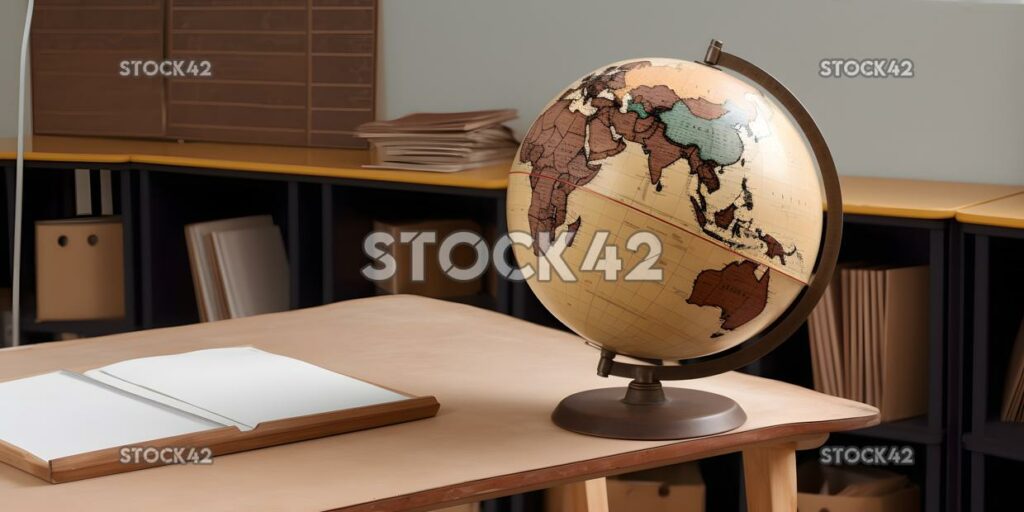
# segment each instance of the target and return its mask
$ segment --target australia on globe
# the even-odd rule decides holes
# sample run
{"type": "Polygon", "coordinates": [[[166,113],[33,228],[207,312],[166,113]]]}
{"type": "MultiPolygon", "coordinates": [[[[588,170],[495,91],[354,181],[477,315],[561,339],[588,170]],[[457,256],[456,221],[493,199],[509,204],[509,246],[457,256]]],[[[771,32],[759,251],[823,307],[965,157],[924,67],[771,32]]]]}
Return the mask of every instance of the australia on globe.
{"type": "Polygon", "coordinates": [[[717,353],[748,340],[780,317],[806,285],[816,260],[822,233],[822,191],[813,157],[797,127],[771,97],[721,70],[693,62],[654,58],[619,62],[593,72],[572,84],[545,108],[524,137],[510,171],[507,209],[509,231],[530,234],[532,245],[514,244],[516,262],[526,270],[531,289],[554,316],[591,342],[624,355],[675,361],[717,353]],[[572,273],[538,272],[541,262],[558,257],[572,273]]]}

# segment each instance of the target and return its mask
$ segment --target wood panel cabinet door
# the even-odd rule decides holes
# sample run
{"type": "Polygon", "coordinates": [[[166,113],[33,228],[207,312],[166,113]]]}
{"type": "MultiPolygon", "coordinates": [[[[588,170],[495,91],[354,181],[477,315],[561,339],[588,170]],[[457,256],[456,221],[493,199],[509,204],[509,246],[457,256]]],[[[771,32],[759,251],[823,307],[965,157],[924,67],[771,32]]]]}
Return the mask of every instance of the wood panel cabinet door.
{"type": "Polygon", "coordinates": [[[356,126],[374,118],[374,93],[376,1],[363,0],[168,0],[168,58],[208,66],[210,76],[168,78],[168,135],[178,138],[275,144],[361,148],[362,142],[352,135],[356,126]]]}
{"type": "Polygon", "coordinates": [[[164,54],[164,0],[36,0],[31,39],[33,124],[35,133],[42,134],[155,137],[164,136],[164,81],[160,76],[132,75],[122,64],[129,61],[161,61],[164,54]]]}

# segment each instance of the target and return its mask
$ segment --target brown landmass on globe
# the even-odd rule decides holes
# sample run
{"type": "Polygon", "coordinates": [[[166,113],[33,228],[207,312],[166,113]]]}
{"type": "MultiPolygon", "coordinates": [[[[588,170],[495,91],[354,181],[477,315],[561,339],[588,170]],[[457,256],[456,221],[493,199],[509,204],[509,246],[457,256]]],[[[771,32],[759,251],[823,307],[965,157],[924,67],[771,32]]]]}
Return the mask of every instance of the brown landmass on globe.
{"type": "Polygon", "coordinates": [[[724,106],[711,102],[703,98],[684,98],[682,101],[694,115],[709,120],[713,120],[723,116],[727,112],[724,106]]]}
{"type": "Polygon", "coordinates": [[[578,231],[581,226],[582,222],[582,217],[578,217],[577,220],[571,223],[567,227],[567,231],[568,235],[566,245],[570,247],[572,246],[578,231]]]}
{"type": "Polygon", "coordinates": [[[691,293],[686,302],[692,305],[718,307],[721,311],[722,329],[732,330],[745,324],[761,313],[767,305],[770,270],[768,268],[759,280],[755,273],[759,265],[747,260],[730,263],[720,270],[709,269],[701,271],[695,279],[691,293]]]}

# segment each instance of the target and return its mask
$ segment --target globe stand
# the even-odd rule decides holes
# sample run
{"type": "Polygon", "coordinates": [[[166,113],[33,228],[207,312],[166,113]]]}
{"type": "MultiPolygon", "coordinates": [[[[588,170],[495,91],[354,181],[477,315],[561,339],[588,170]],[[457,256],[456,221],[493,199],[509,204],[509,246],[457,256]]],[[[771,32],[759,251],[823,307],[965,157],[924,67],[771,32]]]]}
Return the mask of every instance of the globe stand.
{"type": "Polygon", "coordinates": [[[552,419],[558,426],[574,432],[604,437],[644,440],[680,439],[716,434],[737,428],[746,421],[746,415],[736,402],[724,396],[698,390],[662,387],[661,381],[700,378],[736,369],[755,361],[777,347],[799,329],[821,297],[832,278],[838,256],[842,231],[842,198],[836,167],[824,138],[808,112],[789,90],[764,70],[737,56],[723,51],[721,41],[712,40],[701,63],[716,69],[728,69],[754,82],[778,100],[802,130],[815,157],[824,185],[826,204],[825,234],[813,273],[806,287],[782,315],[756,337],[743,343],[734,350],[673,365],[661,365],[661,361],[650,361],[652,365],[637,365],[614,361],[616,353],[603,349],[597,373],[605,377],[612,375],[632,379],[628,387],[599,389],[580,392],[563,399],[552,414],[552,419]]]}
{"type": "Polygon", "coordinates": [[[610,370],[612,365],[631,369],[634,378],[627,387],[595,389],[577,393],[563,399],[552,414],[552,421],[562,428],[579,433],[602,437],[639,440],[665,440],[698,437],[730,431],[742,425],[746,420],[746,414],[734,400],[718,394],[692,389],[663,387],[658,377],[659,370],[670,367],[630,365],[612,361],[616,354],[603,350],[597,373],[610,370]]]}

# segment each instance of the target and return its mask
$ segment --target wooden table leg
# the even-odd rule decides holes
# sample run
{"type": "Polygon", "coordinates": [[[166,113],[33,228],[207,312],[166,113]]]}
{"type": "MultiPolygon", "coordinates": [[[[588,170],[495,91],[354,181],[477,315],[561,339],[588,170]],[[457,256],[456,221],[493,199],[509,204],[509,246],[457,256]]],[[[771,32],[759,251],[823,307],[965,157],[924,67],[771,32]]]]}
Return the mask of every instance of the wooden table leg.
{"type": "Polygon", "coordinates": [[[790,442],[781,444],[755,447],[743,451],[743,463],[748,512],[795,512],[797,507],[796,450],[796,443],[790,442]]]}
{"type": "Polygon", "coordinates": [[[582,482],[577,482],[556,487],[548,490],[546,500],[546,509],[550,512],[609,512],[606,478],[598,478],[582,482]]]}

